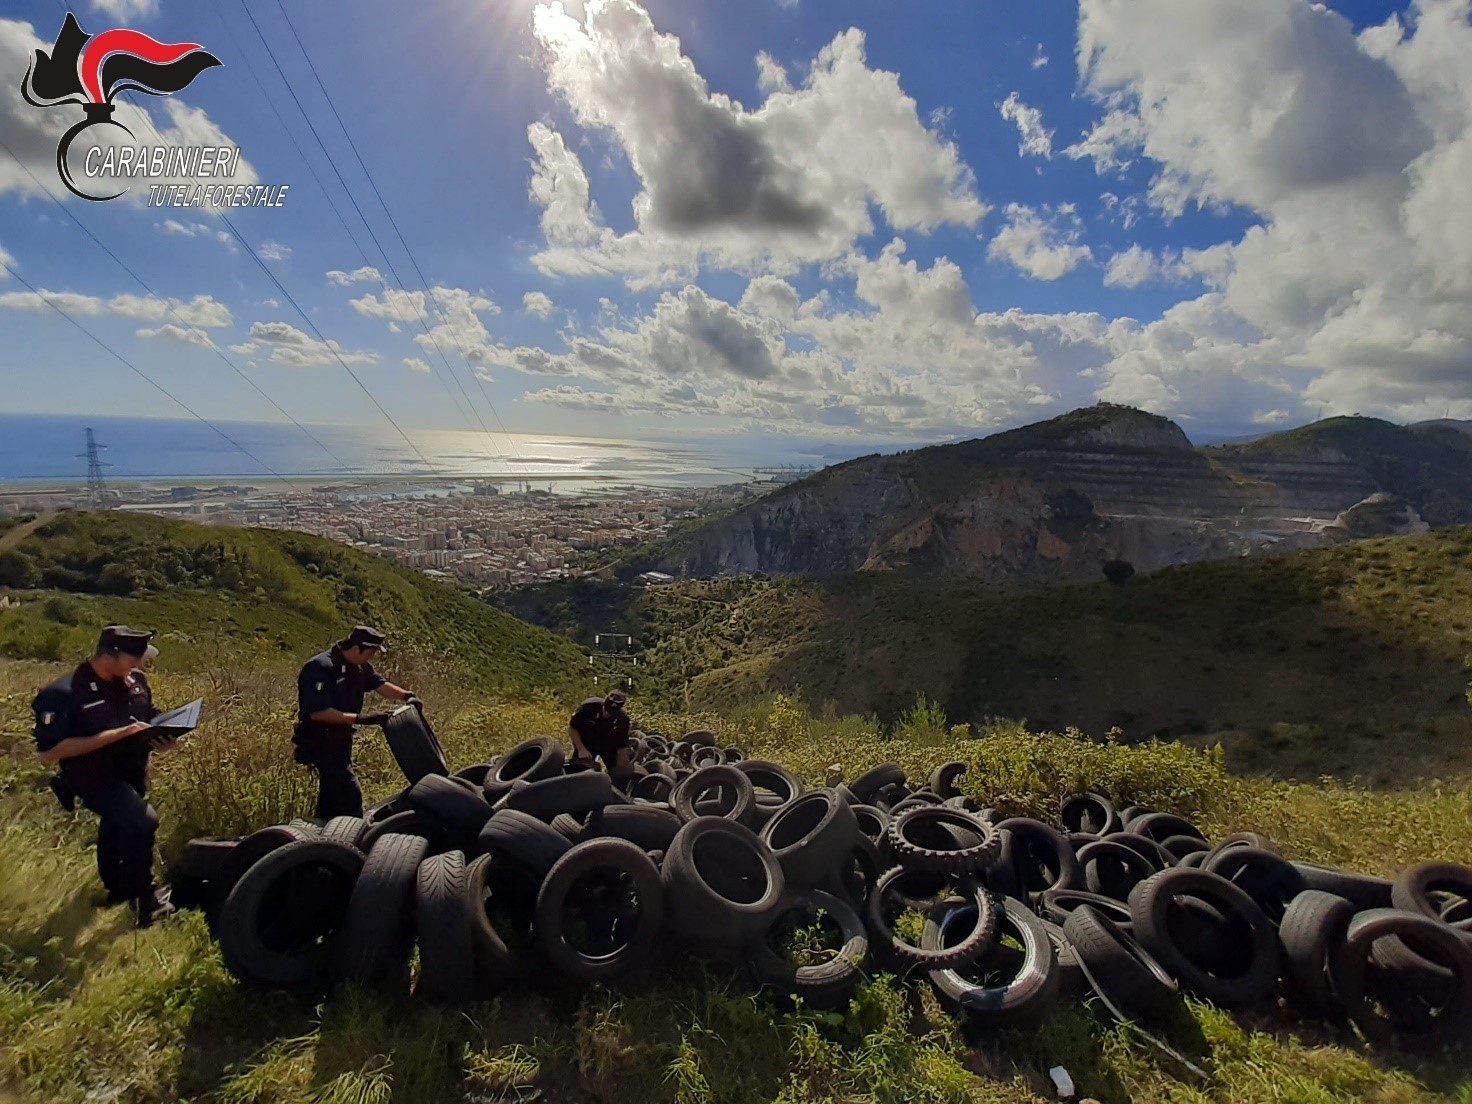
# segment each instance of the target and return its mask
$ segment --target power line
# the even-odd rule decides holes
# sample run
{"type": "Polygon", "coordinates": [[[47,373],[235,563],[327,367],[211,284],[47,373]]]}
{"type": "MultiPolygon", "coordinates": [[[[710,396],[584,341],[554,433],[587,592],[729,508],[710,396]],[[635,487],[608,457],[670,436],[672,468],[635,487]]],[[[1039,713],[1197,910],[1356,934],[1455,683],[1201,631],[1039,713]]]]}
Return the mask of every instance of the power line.
{"type": "Polygon", "coordinates": [[[16,280],[89,338],[111,356],[190,415],[205,425],[275,478],[292,486],[299,486],[295,481],[277,472],[242,444],[214,423],[199,413],[134,364],[55,302],[51,296],[33,285],[13,267],[0,260],[0,265],[16,280]]]}
{"type": "Polygon", "coordinates": [[[338,464],[345,472],[351,470],[349,465],[280,405],[219,349],[209,335],[189,321],[166,299],[156,293],[146,281],[93,233],[73,212],[42,184],[29,167],[1,138],[0,145],[62,213],[85,234],[153,298],[163,304],[175,319],[191,332],[203,338],[206,346],[242,380],[338,464]]]}
{"type": "MultiPolygon", "coordinates": [[[[331,209],[365,266],[372,267],[366,250],[344,216],[341,209],[308,156],[273,99],[256,73],[255,67],[248,64],[244,67],[259,91],[262,99],[266,102],[303,163],[307,168],[317,186],[319,193],[331,209]]],[[[215,14],[239,56],[244,58],[244,48],[224,14],[223,7],[214,7],[215,14]]],[[[464,409],[450,392],[442,377],[438,382],[460,414],[464,414],[464,409]]],[[[379,283],[388,299],[389,285],[380,275],[379,283]]],[[[407,325],[412,324],[406,316],[399,316],[397,320],[407,325]]],[[[312,124],[308,118],[308,127],[312,124]]],[[[330,165],[331,157],[327,155],[330,165]]]]}
{"type": "Polygon", "coordinates": [[[256,263],[302,318],[323,347],[352,379],[426,467],[437,476],[442,474],[437,467],[428,460],[405,431],[373,394],[346,362],[334,346],[322,333],[315,323],[225,214],[218,215],[234,237],[249,253],[256,263]]]}
{"type": "MultiPolygon", "coordinates": [[[[405,282],[401,279],[391,258],[383,246],[315,126],[245,0],[241,0],[241,6],[291,98],[308,127],[358,217],[361,221],[399,288],[407,294],[405,282]]],[[[459,382],[436,339],[420,317],[417,321],[443,362],[447,372],[466,399],[467,404],[492,446],[505,463],[505,458],[459,382]]],[[[426,306],[432,297],[426,287],[426,306]]],[[[385,284],[386,299],[389,290],[385,284]]]]}
{"type": "MultiPolygon", "coordinates": [[[[420,286],[424,287],[427,298],[431,296],[429,283],[390,209],[383,197],[355,142],[347,128],[315,66],[311,64],[311,56],[306,49],[295,26],[281,1],[277,0],[277,5],[303,57],[308,61],[308,67],[332,114],[353,152],[363,174],[396,235],[418,278],[420,286]]],[[[467,368],[478,383],[483,399],[499,426],[513,455],[517,455],[514,442],[485,390],[484,383],[471,365],[469,355],[452,328],[451,335],[467,368]]],[[[443,354],[433,336],[428,335],[443,359],[443,354]]],[[[399,280],[391,261],[388,261],[390,269],[399,280]]],[[[474,405],[467,394],[467,400],[474,411],[474,405]]],[[[482,427],[489,437],[489,432],[482,421],[482,427]]],[[[459,387],[458,377],[454,377],[459,387]]],[[[518,454],[517,461],[521,462],[518,454]]]]}

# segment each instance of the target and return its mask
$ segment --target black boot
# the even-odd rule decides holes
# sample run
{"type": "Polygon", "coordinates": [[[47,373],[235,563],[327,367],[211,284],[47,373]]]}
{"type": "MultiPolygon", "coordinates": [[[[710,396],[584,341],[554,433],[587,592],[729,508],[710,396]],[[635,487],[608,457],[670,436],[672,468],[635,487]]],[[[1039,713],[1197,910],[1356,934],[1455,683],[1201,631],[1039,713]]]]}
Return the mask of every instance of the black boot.
{"type": "Polygon", "coordinates": [[[168,888],[151,888],[147,893],[133,900],[131,905],[138,928],[149,928],[156,919],[175,913],[176,907],[172,904],[168,888]]]}

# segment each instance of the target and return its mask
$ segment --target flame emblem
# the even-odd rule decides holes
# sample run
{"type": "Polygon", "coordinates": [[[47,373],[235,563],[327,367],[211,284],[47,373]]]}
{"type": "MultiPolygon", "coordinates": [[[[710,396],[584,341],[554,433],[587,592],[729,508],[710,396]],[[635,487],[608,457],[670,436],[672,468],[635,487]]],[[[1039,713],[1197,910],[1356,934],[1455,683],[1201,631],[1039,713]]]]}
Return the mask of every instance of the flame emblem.
{"type": "Polygon", "coordinates": [[[67,189],[85,200],[100,201],[116,198],[124,192],[97,197],[81,190],[73,180],[66,160],[70,145],[86,128],[109,123],[121,127],[131,138],[132,132],[112,120],[115,95],[130,89],[153,95],[168,95],[186,88],[201,72],[222,62],[197,43],[162,43],[143,33],[127,29],[113,29],[90,37],[69,12],[50,52],[37,50],[20,88],[24,99],[33,106],[43,108],[66,104],[82,104],[86,117],[67,131],[57,147],[57,170],[67,189]]]}

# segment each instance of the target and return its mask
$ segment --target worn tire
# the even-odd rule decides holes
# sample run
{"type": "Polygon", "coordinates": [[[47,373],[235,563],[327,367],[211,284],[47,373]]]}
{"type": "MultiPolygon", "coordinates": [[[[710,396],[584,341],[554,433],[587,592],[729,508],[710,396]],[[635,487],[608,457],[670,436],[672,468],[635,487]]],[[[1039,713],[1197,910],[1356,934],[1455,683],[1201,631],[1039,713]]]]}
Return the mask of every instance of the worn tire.
{"type": "Polygon", "coordinates": [[[1391,880],[1360,874],[1342,869],[1296,861],[1292,864],[1302,877],[1307,888],[1341,897],[1351,902],[1359,910],[1392,907],[1392,890],[1393,884],[1391,880]]]}
{"type": "Polygon", "coordinates": [[[1169,1024],[1179,1015],[1183,1006],[1177,983],[1160,963],[1130,935],[1096,909],[1085,904],[1073,911],[1063,926],[1064,933],[1090,986],[1117,1018],[1154,1025],[1169,1024]]]}
{"type": "Polygon", "coordinates": [[[549,737],[538,737],[517,744],[493,762],[493,768],[483,781],[483,788],[488,801],[493,803],[505,795],[516,781],[534,782],[561,775],[565,764],[565,751],[559,742],[549,737]]]}
{"type": "Polygon", "coordinates": [[[1409,867],[1396,878],[1392,888],[1392,901],[1395,908],[1419,914],[1440,923],[1446,924],[1472,947],[1472,932],[1443,921],[1441,907],[1432,897],[1432,893],[1448,893],[1463,899],[1472,899],[1472,867],[1449,863],[1428,862],[1409,867]]]}
{"type": "Polygon", "coordinates": [[[1133,918],[1128,905],[1120,900],[1093,892],[1070,889],[1047,890],[1041,897],[1041,917],[1062,926],[1073,911],[1084,905],[1091,906],[1116,923],[1123,930],[1128,932],[1132,929],[1133,918]]]}
{"type": "Polygon", "coordinates": [[[430,1002],[449,1005],[468,1002],[475,996],[475,973],[470,920],[467,909],[467,883],[465,855],[456,849],[427,858],[419,865],[415,896],[415,921],[421,968],[415,995],[430,1002]]]}
{"type": "Polygon", "coordinates": [[[801,781],[779,764],[764,760],[747,759],[733,765],[751,780],[757,804],[779,807],[801,795],[805,788],[801,781]]]}
{"type": "Polygon", "coordinates": [[[414,894],[419,866],[426,856],[428,844],[424,837],[390,834],[379,838],[366,860],[352,892],[342,926],[336,938],[333,956],[333,969],[336,977],[365,984],[399,984],[407,991],[408,970],[414,944],[413,915],[414,894]]]}
{"type": "Polygon", "coordinates": [[[855,848],[860,838],[858,822],[852,808],[832,789],[817,789],[802,795],[778,809],[760,832],[760,837],[772,850],[782,868],[788,890],[808,890],[820,885],[855,848]]]}
{"type": "Polygon", "coordinates": [[[905,771],[896,763],[886,763],[875,767],[861,775],[848,785],[851,791],[863,804],[875,804],[880,791],[892,786],[903,786],[906,780],[905,771]]]}
{"type": "Polygon", "coordinates": [[[443,825],[431,815],[410,809],[370,824],[360,838],[359,849],[369,854],[379,839],[388,834],[417,835],[429,841],[431,851],[441,850],[446,834],[443,825]]]}
{"type": "Polygon", "coordinates": [[[449,771],[443,751],[432,729],[415,706],[405,705],[395,709],[383,728],[389,749],[404,776],[411,785],[430,775],[448,775],[449,771]]]}
{"type": "Polygon", "coordinates": [[[1285,996],[1291,1003],[1313,1017],[1332,1020],[1343,1016],[1344,1006],[1335,993],[1333,980],[1338,972],[1338,961],[1349,924],[1356,910],[1351,902],[1332,894],[1310,889],[1298,894],[1287,908],[1278,930],[1284,958],[1285,996]]]}
{"type": "Polygon", "coordinates": [[[277,825],[260,829],[241,839],[221,865],[219,873],[219,883],[215,888],[223,901],[244,874],[265,856],[277,849],[290,844],[318,838],[318,831],[314,828],[301,828],[288,825],[277,825]]]}
{"type": "Polygon", "coordinates": [[[968,769],[967,764],[961,761],[953,760],[937,766],[929,776],[928,788],[944,800],[964,796],[961,791],[955,784],[958,779],[966,774],[968,769]]]}
{"type": "Polygon", "coordinates": [[[974,815],[941,806],[918,806],[892,817],[887,828],[889,850],[899,864],[909,870],[961,875],[978,873],[996,863],[1003,844],[997,830],[974,815]]]}
{"type": "Polygon", "coordinates": [[[460,847],[469,847],[491,815],[492,810],[479,789],[457,783],[450,778],[434,775],[429,775],[416,782],[409,792],[408,799],[411,808],[427,815],[443,826],[449,837],[460,847]]]}
{"type": "Polygon", "coordinates": [[[760,982],[784,996],[800,998],[804,1006],[824,1010],[842,1008],[863,977],[869,958],[869,939],[862,918],[848,901],[821,890],[810,890],[791,899],[779,910],[767,932],[747,949],[747,959],[760,982]],[[814,918],[819,910],[828,914],[839,928],[842,945],[827,962],[812,965],[794,966],[771,945],[770,939],[782,920],[795,911],[814,918]]]}
{"type": "Polygon", "coordinates": [[[1127,830],[1135,834],[1141,835],[1163,844],[1166,839],[1175,836],[1186,836],[1206,842],[1203,834],[1189,821],[1173,814],[1158,812],[1153,812],[1134,819],[1127,830]]]}
{"type": "MultiPolygon", "coordinates": [[[[1367,1038],[1377,1042],[1393,1042],[1405,1049],[1426,1050],[1465,1042],[1472,1034],[1472,948],[1455,929],[1422,914],[1399,909],[1375,909],[1359,913],[1350,922],[1336,979],[1349,1016],[1367,1038]],[[1370,993],[1371,958],[1376,940],[1394,936],[1454,975],[1448,1000],[1438,1009],[1411,992],[1396,1000],[1377,1000],[1370,993]]],[[[1387,979],[1394,988],[1396,978],[1387,979]]]]}
{"type": "Polygon", "coordinates": [[[678,784],[672,795],[671,802],[681,821],[687,823],[703,815],[719,816],[750,827],[754,818],[755,790],[750,776],[735,766],[714,765],[700,768],[678,784]],[[713,790],[719,790],[719,798],[704,797],[713,790]],[[698,810],[697,804],[706,806],[698,810]]]}
{"type": "Polygon", "coordinates": [[[616,792],[608,775],[592,771],[544,779],[511,791],[498,803],[501,808],[526,813],[549,823],[560,812],[580,817],[607,805],[624,803],[625,798],[616,792]]]}
{"type": "Polygon", "coordinates": [[[589,840],[570,849],[552,868],[542,884],[537,898],[534,930],[539,947],[553,966],[569,977],[582,982],[604,982],[644,968],[654,956],[663,933],[664,889],[658,868],[642,848],[624,839],[605,838],[589,840]],[[619,889],[631,890],[638,902],[638,916],[631,932],[618,931],[620,936],[628,936],[614,949],[604,954],[586,954],[567,939],[566,912],[571,894],[584,879],[599,871],[614,873],[622,884],[619,889]]]}
{"type": "Polygon", "coordinates": [[[1027,898],[1050,889],[1084,888],[1083,873],[1073,848],[1062,833],[1041,821],[1020,817],[1006,819],[996,825],[998,831],[1006,831],[1001,848],[1001,864],[1011,868],[1021,892],[1017,896],[1027,898]]]}
{"type": "Polygon", "coordinates": [[[295,841],[272,850],[247,870],[233,887],[222,908],[217,928],[222,955],[231,974],[244,981],[280,986],[291,986],[316,980],[328,971],[331,938],[341,927],[356,880],[365,862],[361,853],[350,846],[317,839],[295,841]]]}
{"type": "Polygon", "coordinates": [[[767,927],[785,895],[785,879],[780,865],[770,849],[749,828],[724,818],[703,816],[685,824],[671,842],[661,866],[669,923],[674,933],[693,942],[737,947],[749,944],[767,927]]]}
{"type": "MultiPolygon", "coordinates": [[[[1059,1002],[1061,976],[1055,944],[1045,924],[1021,901],[1008,897],[998,903],[997,935],[1010,934],[1022,945],[1021,960],[1002,971],[1007,975],[999,984],[989,983],[990,965],[988,952],[1001,946],[995,940],[969,968],[930,971],[930,980],[943,1004],[981,1026],[1024,1027],[1039,1024],[1059,1002]]],[[[921,945],[928,950],[943,949],[947,942],[947,929],[952,923],[963,922],[972,907],[967,905],[942,911],[928,919],[921,945]]]]}
{"type": "Polygon", "coordinates": [[[331,819],[322,829],[319,838],[359,848],[368,826],[364,818],[353,816],[342,816],[331,819]]]}
{"type": "Polygon", "coordinates": [[[886,900],[890,892],[907,878],[922,877],[926,874],[897,866],[882,874],[870,894],[866,918],[871,937],[888,956],[908,967],[918,966],[930,970],[952,969],[973,962],[994,939],[998,918],[998,900],[971,875],[961,875],[958,880],[965,897],[937,901],[930,910],[931,914],[957,900],[974,908],[976,916],[969,934],[952,945],[930,949],[905,942],[896,932],[885,911],[886,900]]]}
{"type": "Polygon", "coordinates": [[[1239,886],[1251,897],[1274,924],[1280,923],[1289,902],[1308,887],[1299,871],[1277,854],[1259,848],[1235,847],[1204,860],[1202,869],[1219,875],[1239,886]]]}
{"type": "Polygon", "coordinates": [[[555,863],[573,846],[569,840],[540,819],[519,811],[507,809],[494,813],[478,834],[476,848],[477,853],[494,855],[500,863],[517,865],[540,884],[555,863]]]}
{"type": "Polygon", "coordinates": [[[1206,853],[1210,851],[1210,845],[1205,841],[1193,836],[1182,835],[1168,837],[1161,842],[1161,846],[1175,857],[1177,866],[1190,855],[1200,853],[1204,859],[1206,853]]]}
{"type": "Polygon", "coordinates": [[[1086,845],[1077,852],[1077,861],[1083,872],[1083,882],[1089,892],[1118,901],[1126,901],[1133,887],[1162,869],[1137,850],[1113,840],[1102,839],[1086,845]]]}
{"type": "Polygon", "coordinates": [[[615,838],[629,841],[645,851],[666,850],[682,825],[680,818],[673,812],[652,805],[612,805],[593,812],[582,829],[582,834],[578,842],[595,838],[615,838]]]}
{"type": "Polygon", "coordinates": [[[1274,995],[1279,971],[1279,943],[1274,927],[1254,900],[1244,890],[1213,872],[1175,867],[1158,873],[1135,888],[1130,903],[1134,924],[1133,933],[1143,947],[1186,988],[1224,1007],[1241,1007],[1268,1000],[1274,995]],[[1208,965],[1187,953],[1172,926],[1172,908],[1176,898],[1194,898],[1217,910],[1231,927],[1233,945],[1248,952],[1240,973],[1212,972],[1208,965]]]}
{"type": "Polygon", "coordinates": [[[1102,795],[1094,793],[1073,795],[1063,802],[1060,812],[1060,823],[1068,833],[1086,832],[1101,836],[1121,830],[1123,825],[1112,803],[1102,795]]]}

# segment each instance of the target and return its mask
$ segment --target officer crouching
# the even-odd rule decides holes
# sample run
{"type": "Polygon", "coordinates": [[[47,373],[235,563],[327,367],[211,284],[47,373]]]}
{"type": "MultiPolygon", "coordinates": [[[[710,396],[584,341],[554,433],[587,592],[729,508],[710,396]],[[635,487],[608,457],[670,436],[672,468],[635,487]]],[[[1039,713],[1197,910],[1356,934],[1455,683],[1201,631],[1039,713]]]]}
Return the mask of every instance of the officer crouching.
{"type": "Polygon", "coordinates": [[[110,903],[129,902],[139,927],[148,927],[154,918],[172,911],[166,891],[157,889],[153,881],[153,848],[159,817],[146,800],[150,752],[173,749],[175,739],[141,737],[158,713],[141,666],[159,653],[150,641],[153,634],[114,624],[102,630],[95,656],[40,691],[34,700],[36,750],[43,761],[59,765],[59,776],[52,780],[52,788],[69,812],[77,799],[100,817],[96,851],[99,874],[110,903]]]}
{"type": "Polygon", "coordinates": [[[363,816],[363,793],[351,766],[354,726],[383,725],[391,715],[387,712],[362,712],[365,694],[373,692],[423,708],[416,695],[391,683],[376,672],[369,661],[386,647],[386,635],[372,628],[358,625],[346,639],[308,660],[300,672],[298,683],[299,715],[293,738],[296,761],[316,769],[319,785],[316,817],[363,816]]]}

